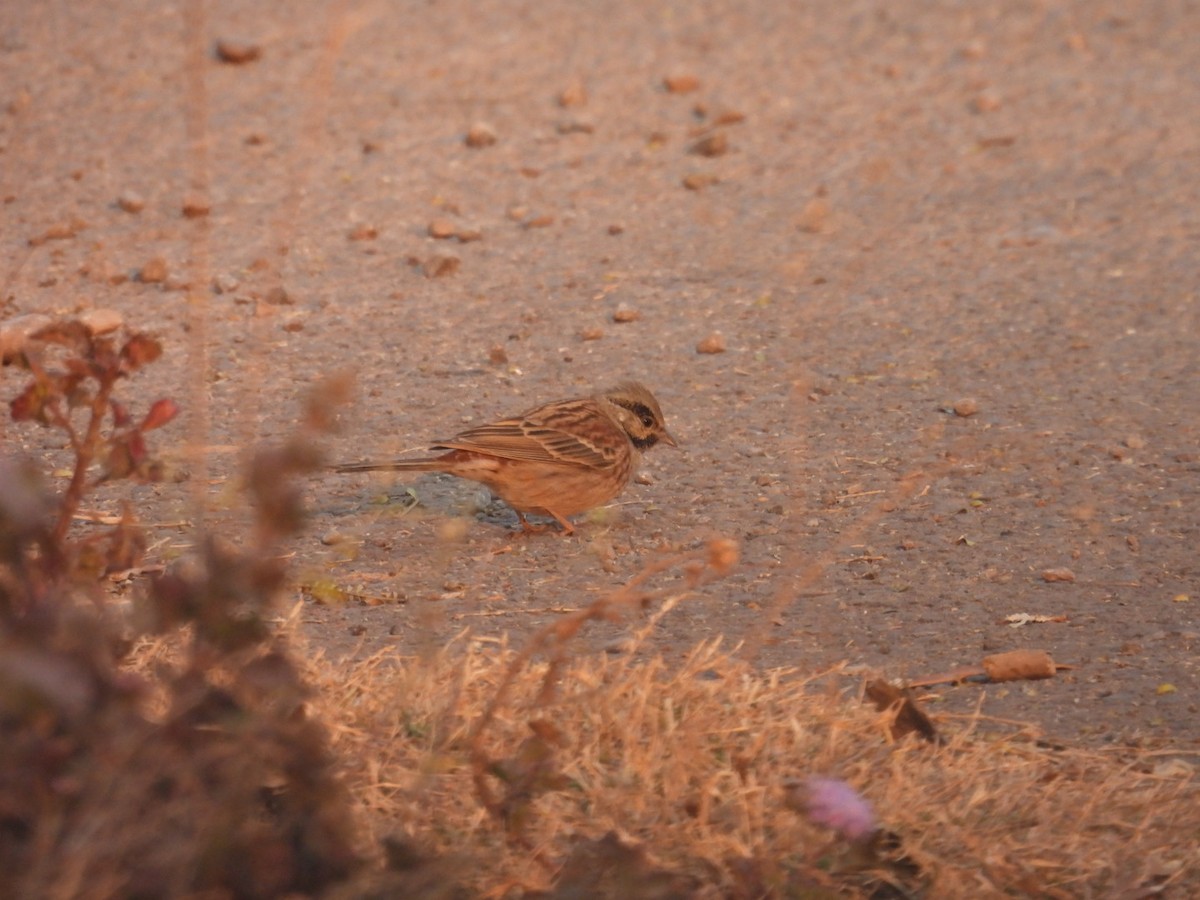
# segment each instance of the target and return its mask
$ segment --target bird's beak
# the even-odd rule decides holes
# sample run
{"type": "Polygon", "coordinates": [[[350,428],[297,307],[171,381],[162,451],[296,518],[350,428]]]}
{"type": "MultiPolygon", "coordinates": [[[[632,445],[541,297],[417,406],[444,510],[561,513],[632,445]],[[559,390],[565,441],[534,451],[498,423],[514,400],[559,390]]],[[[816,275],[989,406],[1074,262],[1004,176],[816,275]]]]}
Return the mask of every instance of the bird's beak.
{"type": "Polygon", "coordinates": [[[680,449],[680,445],[672,435],[664,429],[661,438],[662,443],[676,449],[680,449]]]}

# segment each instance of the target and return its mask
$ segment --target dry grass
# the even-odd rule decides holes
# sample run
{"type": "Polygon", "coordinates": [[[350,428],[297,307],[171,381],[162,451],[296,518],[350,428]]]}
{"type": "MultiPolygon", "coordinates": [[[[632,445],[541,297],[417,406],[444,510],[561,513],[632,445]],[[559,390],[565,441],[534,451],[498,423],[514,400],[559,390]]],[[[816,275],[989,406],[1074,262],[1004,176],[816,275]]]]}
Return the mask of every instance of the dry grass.
{"type": "Polygon", "coordinates": [[[733,896],[1118,897],[1196,894],[1200,801],[1193,765],[1175,756],[1111,754],[1039,746],[1022,733],[1000,738],[976,733],[971,720],[952,723],[952,736],[940,746],[889,736],[891,718],[831,689],[833,679],[754,669],[725,652],[716,641],[698,644],[681,663],[652,658],[581,656],[565,664],[533,661],[505,646],[464,634],[432,660],[403,659],[386,652],[346,665],[316,657],[307,671],[368,831],[376,841],[396,832],[410,836],[429,853],[453,855],[458,876],[473,891],[506,896],[552,888],[565,862],[612,829],[644,848],[637,875],[614,894],[633,896],[733,896]],[[844,778],[874,804],[883,832],[872,854],[850,847],[796,811],[794,781],[814,773],[844,778]],[[481,774],[510,801],[492,816],[478,788],[481,774]],[[507,697],[482,735],[477,724],[506,684],[507,697]],[[670,891],[646,873],[674,872],[670,891]],[[491,762],[481,771],[476,743],[481,741],[491,762]],[[553,671],[555,691],[547,697],[547,675],[553,671]]]}

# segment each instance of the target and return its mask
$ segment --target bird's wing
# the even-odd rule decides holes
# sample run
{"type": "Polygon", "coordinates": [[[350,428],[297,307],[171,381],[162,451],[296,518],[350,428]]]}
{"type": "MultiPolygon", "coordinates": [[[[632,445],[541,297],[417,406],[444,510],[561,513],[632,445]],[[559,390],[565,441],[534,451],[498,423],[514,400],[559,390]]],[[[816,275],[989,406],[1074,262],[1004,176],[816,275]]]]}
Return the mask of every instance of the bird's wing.
{"type": "Polygon", "coordinates": [[[455,449],[481,453],[507,459],[558,463],[591,467],[608,466],[628,441],[621,430],[589,400],[549,403],[517,417],[501,420],[464,431],[449,440],[439,442],[434,449],[455,449]]]}

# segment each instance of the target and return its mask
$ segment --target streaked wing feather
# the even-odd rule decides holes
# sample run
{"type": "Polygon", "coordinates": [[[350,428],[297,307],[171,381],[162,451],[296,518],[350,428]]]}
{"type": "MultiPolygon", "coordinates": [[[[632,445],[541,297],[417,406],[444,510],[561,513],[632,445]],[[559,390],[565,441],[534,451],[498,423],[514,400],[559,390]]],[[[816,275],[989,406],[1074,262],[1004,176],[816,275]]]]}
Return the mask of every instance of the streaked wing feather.
{"type": "Polygon", "coordinates": [[[574,402],[547,404],[516,418],[506,419],[469,429],[446,441],[439,442],[434,448],[456,449],[489,454],[500,458],[596,467],[607,466],[622,448],[625,437],[590,405],[574,402]]]}

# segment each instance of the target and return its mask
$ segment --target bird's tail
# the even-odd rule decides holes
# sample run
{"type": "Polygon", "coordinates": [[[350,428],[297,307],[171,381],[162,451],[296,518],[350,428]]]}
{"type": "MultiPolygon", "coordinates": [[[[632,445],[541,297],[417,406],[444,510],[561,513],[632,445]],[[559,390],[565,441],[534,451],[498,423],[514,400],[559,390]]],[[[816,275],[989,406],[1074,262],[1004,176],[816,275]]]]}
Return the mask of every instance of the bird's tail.
{"type": "Polygon", "coordinates": [[[376,471],[435,471],[441,469],[444,463],[435,458],[417,458],[405,460],[397,460],[385,462],[374,462],[370,461],[335,465],[331,467],[334,472],[341,473],[352,473],[376,471]]]}

